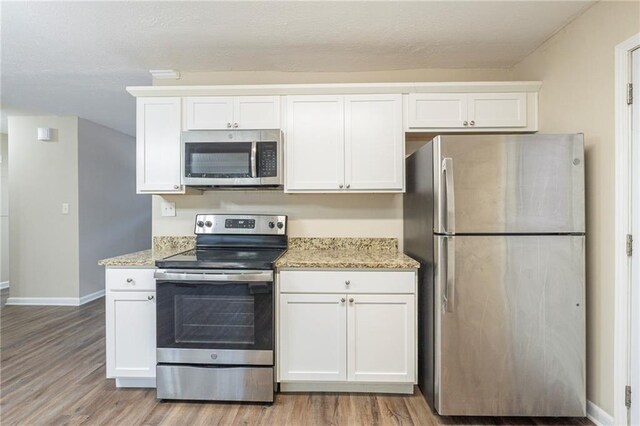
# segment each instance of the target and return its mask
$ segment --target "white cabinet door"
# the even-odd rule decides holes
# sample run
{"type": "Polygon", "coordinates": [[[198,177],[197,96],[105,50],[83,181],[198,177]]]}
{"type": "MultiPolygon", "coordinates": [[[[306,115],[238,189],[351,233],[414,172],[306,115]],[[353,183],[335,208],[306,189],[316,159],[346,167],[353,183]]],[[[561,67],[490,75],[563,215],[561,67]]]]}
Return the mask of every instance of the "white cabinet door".
{"type": "Polygon", "coordinates": [[[219,97],[210,97],[204,96],[200,97],[185,97],[185,130],[218,130],[232,128],[234,120],[234,98],[221,96],[219,97]]]}
{"type": "Polygon", "coordinates": [[[356,382],[400,382],[413,383],[415,379],[415,343],[416,339],[414,295],[372,295],[350,294],[348,304],[348,380],[356,382]]]}
{"type": "Polygon", "coordinates": [[[464,123],[467,119],[468,110],[467,105],[467,95],[458,93],[451,94],[443,93],[426,93],[422,94],[409,94],[409,105],[408,128],[450,128],[465,127],[464,123]]]}
{"type": "Polygon", "coordinates": [[[156,315],[155,292],[109,291],[106,297],[106,345],[107,377],[133,377],[138,378],[155,377],[156,371],[156,315]]]}
{"type": "Polygon", "coordinates": [[[344,101],[342,96],[289,96],[287,100],[286,171],[286,181],[285,190],[292,192],[298,191],[305,192],[321,191],[323,192],[340,191],[344,188],[344,101]]]}
{"type": "Polygon", "coordinates": [[[234,108],[233,127],[241,129],[281,129],[280,116],[280,96],[244,96],[234,98],[234,108]]]}
{"type": "Polygon", "coordinates": [[[527,97],[526,93],[476,93],[468,95],[468,114],[469,126],[478,128],[513,127],[527,127],[527,97]]]}
{"type": "Polygon", "coordinates": [[[184,193],[181,183],[181,148],[180,144],[181,120],[181,102],[179,97],[152,97],[148,98],[138,97],[137,104],[136,167],[137,193],[184,193]]]}
{"type": "Polygon", "coordinates": [[[280,360],[279,373],[281,381],[343,381],[347,379],[346,364],[346,346],[347,342],[346,331],[346,302],[341,302],[347,296],[336,294],[327,295],[305,294],[280,294],[279,356],[280,360]]]}
{"type": "Polygon", "coordinates": [[[387,191],[391,190],[402,191],[404,187],[404,134],[402,120],[402,95],[356,95],[354,96],[345,96],[345,188],[353,190],[376,190],[387,191]]]}

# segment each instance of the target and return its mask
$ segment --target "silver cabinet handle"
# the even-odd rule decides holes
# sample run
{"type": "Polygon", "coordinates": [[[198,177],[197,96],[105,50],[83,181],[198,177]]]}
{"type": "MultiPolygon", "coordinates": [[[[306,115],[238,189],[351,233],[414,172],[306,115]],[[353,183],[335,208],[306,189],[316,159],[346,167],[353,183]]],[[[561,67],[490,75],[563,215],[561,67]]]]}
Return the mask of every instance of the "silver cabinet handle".
{"type": "Polygon", "coordinates": [[[150,295],[146,298],[150,301],[154,299],[154,296],[152,295],[150,295]]]}
{"type": "Polygon", "coordinates": [[[180,185],[174,185],[174,189],[177,189],[175,190],[180,189],[180,185]]]}
{"type": "Polygon", "coordinates": [[[466,126],[468,126],[468,121],[463,121],[463,125],[466,126]]]}
{"type": "Polygon", "coordinates": [[[349,301],[351,303],[355,302],[354,301],[354,298],[350,298],[349,301]]]}
{"type": "Polygon", "coordinates": [[[446,274],[445,279],[446,279],[444,300],[445,302],[447,312],[453,312],[455,300],[455,241],[453,236],[448,236],[444,239],[447,247],[446,250],[446,274]]]}
{"type": "Polygon", "coordinates": [[[232,126],[230,122],[227,123],[227,128],[231,128],[232,126]]]}
{"type": "Polygon", "coordinates": [[[471,126],[475,126],[475,121],[471,121],[470,124],[471,126]]]}
{"type": "Polygon", "coordinates": [[[340,183],[339,188],[342,189],[343,187],[342,183],[341,185],[340,183]]]}
{"type": "Polygon", "coordinates": [[[453,163],[453,158],[444,158],[442,162],[442,172],[445,178],[446,215],[446,224],[445,233],[454,233],[455,227],[455,201],[454,186],[453,163]]]}
{"type": "Polygon", "coordinates": [[[233,126],[235,128],[239,127],[238,126],[238,123],[234,123],[233,126]]]}
{"type": "Polygon", "coordinates": [[[133,279],[131,278],[127,278],[126,281],[128,283],[132,283],[133,281],[133,279]]]}
{"type": "Polygon", "coordinates": [[[347,189],[350,188],[350,184],[347,184],[346,187],[347,189]]]}
{"type": "Polygon", "coordinates": [[[345,298],[341,298],[341,302],[343,303],[347,300],[345,298]]]}
{"type": "Polygon", "coordinates": [[[350,280],[346,280],[345,283],[345,285],[350,285],[350,280]]]}

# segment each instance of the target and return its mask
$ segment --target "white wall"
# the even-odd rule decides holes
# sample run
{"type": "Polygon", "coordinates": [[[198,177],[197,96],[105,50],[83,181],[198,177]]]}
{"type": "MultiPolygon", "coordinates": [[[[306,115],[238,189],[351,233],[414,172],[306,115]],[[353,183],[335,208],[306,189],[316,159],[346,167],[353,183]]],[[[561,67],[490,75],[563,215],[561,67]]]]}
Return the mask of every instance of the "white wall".
{"type": "Polygon", "coordinates": [[[9,267],[9,223],[8,200],[8,135],[3,133],[0,136],[0,284],[4,285],[8,284],[10,280],[9,267]]]}
{"type": "Polygon", "coordinates": [[[83,119],[78,120],[79,227],[79,261],[80,297],[105,289],[104,268],[97,264],[98,260],[116,255],[150,248],[151,238],[151,195],[137,195],[135,185],[135,138],[83,119]]]}
{"type": "Polygon", "coordinates": [[[8,137],[11,166],[9,170],[10,261],[11,297],[79,297],[78,253],[78,193],[77,189],[78,175],[78,156],[77,117],[33,116],[29,117],[8,117],[8,137]],[[54,129],[54,140],[50,142],[37,141],[37,127],[49,127],[54,129]],[[70,203],[69,215],[61,215],[61,203],[70,203]]]}
{"type": "MultiPolygon", "coordinates": [[[[161,196],[153,196],[153,235],[193,235],[194,215],[200,213],[233,212],[237,213],[250,212],[279,213],[289,215],[290,224],[289,233],[292,236],[394,237],[399,239],[402,248],[402,194],[286,194],[273,192],[239,191],[216,191],[194,196],[165,196],[165,199],[176,202],[177,217],[160,217],[161,196]]],[[[273,72],[269,71],[247,72],[183,72],[180,80],[155,80],[153,85],[182,85],[316,83],[457,81],[511,80],[511,69],[419,69],[411,70],[364,72],[273,72]]]]}
{"type": "Polygon", "coordinates": [[[614,87],[614,49],[617,44],[640,32],[640,2],[598,2],[526,58],[514,68],[514,79],[543,80],[539,101],[540,132],[581,132],[585,134],[586,155],[587,271],[587,398],[609,413],[613,413],[614,268],[614,87]]]}

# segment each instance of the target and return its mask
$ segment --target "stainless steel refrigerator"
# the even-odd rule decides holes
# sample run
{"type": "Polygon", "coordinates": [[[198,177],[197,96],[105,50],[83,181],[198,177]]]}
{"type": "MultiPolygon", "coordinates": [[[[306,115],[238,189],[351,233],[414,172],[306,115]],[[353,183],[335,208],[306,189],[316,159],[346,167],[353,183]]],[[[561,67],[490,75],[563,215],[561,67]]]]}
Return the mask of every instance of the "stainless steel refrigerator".
{"type": "Polygon", "coordinates": [[[429,404],[442,415],[541,416],[586,416],[585,363],[585,220],[583,135],[579,134],[556,135],[534,134],[530,135],[485,135],[439,136],[407,158],[407,191],[404,198],[404,250],[421,262],[419,293],[419,385],[429,404]]]}

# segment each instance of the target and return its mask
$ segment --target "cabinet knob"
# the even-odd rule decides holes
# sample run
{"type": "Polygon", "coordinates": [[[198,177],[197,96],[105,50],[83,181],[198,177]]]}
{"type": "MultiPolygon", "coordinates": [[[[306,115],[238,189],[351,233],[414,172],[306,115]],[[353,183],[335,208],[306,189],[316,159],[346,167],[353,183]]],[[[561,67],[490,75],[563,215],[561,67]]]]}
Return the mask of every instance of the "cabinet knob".
{"type": "Polygon", "coordinates": [[[353,297],[352,299],[351,297],[349,300],[350,303],[353,303],[354,301],[353,297]]]}
{"type": "Polygon", "coordinates": [[[132,283],[133,281],[133,279],[131,278],[127,278],[126,281],[128,283],[132,283]]]}
{"type": "Polygon", "coordinates": [[[464,121],[463,124],[464,126],[468,126],[468,122],[466,121],[464,121]]]}
{"type": "Polygon", "coordinates": [[[343,303],[347,300],[345,298],[341,298],[341,302],[343,303]]]}
{"type": "Polygon", "coordinates": [[[475,121],[470,121],[470,125],[473,126],[475,126],[475,121]]]}
{"type": "Polygon", "coordinates": [[[180,190],[180,185],[174,185],[174,189],[178,190],[179,188],[180,190]]]}
{"type": "Polygon", "coordinates": [[[341,185],[340,183],[339,188],[342,189],[343,187],[342,183],[341,185]]]}
{"type": "Polygon", "coordinates": [[[234,123],[233,126],[235,128],[239,127],[238,126],[238,123],[234,123]]]}
{"type": "Polygon", "coordinates": [[[347,184],[346,187],[347,189],[350,188],[350,184],[347,184]]]}
{"type": "Polygon", "coordinates": [[[346,280],[345,283],[345,285],[350,285],[350,280],[346,280]]]}
{"type": "Polygon", "coordinates": [[[154,299],[154,296],[153,295],[149,295],[147,299],[150,301],[154,299]]]}
{"type": "Polygon", "coordinates": [[[230,122],[228,123],[227,124],[227,128],[231,128],[231,126],[232,126],[230,122]]]}

